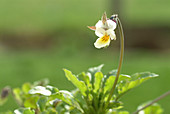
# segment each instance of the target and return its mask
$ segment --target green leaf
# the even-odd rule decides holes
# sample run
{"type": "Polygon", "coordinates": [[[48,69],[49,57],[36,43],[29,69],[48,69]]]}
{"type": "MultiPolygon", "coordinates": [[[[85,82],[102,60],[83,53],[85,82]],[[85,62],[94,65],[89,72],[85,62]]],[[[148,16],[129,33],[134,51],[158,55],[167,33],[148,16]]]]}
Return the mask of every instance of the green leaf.
{"type": "Polygon", "coordinates": [[[51,91],[42,86],[37,86],[35,87],[30,90],[29,89],[29,94],[41,94],[45,96],[50,96],[51,95],[51,91]]]}
{"type": "Polygon", "coordinates": [[[28,98],[24,101],[24,107],[28,108],[29,107],[35,109],[37,108],[36,102],[37,103],[39,97],[37,96],[32,96],[28,98]]]}
{"type": "Polygon", "coordinates": [[[105,83],[104,90],[104,94],[107,92],[109,92],[113,86],[115,80],[115,76],[111,76],[108,78],[107,79],[105,83]]]}
{"type": "Polygon", "coordinates": [[[60,91],[59,90],[59,89],[55,87],[48,85],[47,84],[46,89],[51,91],[52,94],[54,94],[60,91]]]}
{"type": "Polygon", "coordinates": [[[118,86],[118,90],[119,94],[122,94],[131,89],[134,88],[147,80],[153,78],[157,77],[158,75],[154,73],[147,72],[143,72],[141,73],[137,73],[131,76],[131,80],[130,78],[125,80],[120,81],[118,86]]]}
{"type": "Polygon", "coordinates": [[[108,104],[108,109],[118,109],[123,108],[123,103],[119,101],[110,101],[109,106],[108,104]]]}
{"type": "Polygon", "coordinates": [[[31,84],[29,83],[24,83],[22,86],[22,90],[25,94],[29,94],[28,93],[31,88],[31,84]]]}
{"type": "Polygon", "coordinates": [[[102,72],[97,72],[95,75],[94,89],[95,94],[101,87],[101,83],[103,78],[103,76],[102,72]]]}
{"type": "Polygon", "coordinates": [[[146,78],[151,78],[159,76],[158,74],[147,72],[143,72],[141,73],[136,73],[132,75],[132,80],[141,79],[146,79],[144,78],[148,79],[146,78]]]}
{"type": "Polygon", "coordinates": [[[83,81],[79,81],[75,75],[73,75],[71,71],[64,69],[65,74],[68,80],[72,82],[73,84],[74,85],[78,88],[83,96],[86,96],[87,87],[83,81]]]}
{"type": "Polygon", "coordinates": [[[49,101],[50,101],[54,100],[59,99],[70,105],[73,105],[72,102],[73,97],[71,93],[67,91],[62,90],[56,93],[57,94],[53,94],[49,97],[49,101]]]}
{"type": "Polygon", "coordinates": [[[37,102],[37,105],[40,110],[40,111],[44,111],[46,106],[46,104],[48,100],[48,98],[44,96],[42,97],[40,97],[37,102]]]}
{"type": "Polygon", "coordinates": [[[13,91],[14,96],[17,101],[20,105],[23,103],[21,95],[22,92],[20,88],[14,88],[13,91]]]}
{"type": "Polygon", "coordinates": [[[35,111],[30,109],[31,108],[20,108],[15,110],[14,109],[14,114],[35,114],[35,111]]]}
{"type": "Polygon", "coordinates": [[[52,94],[49,98],[50,103],[52,101],[56,102],[54,100],[60,101],[57,99],[59,99],[68,104],[71,106],[75,107],[76,108],[83,113],[83,111],[78,102],[77,102],[69,91],[62,90],[57,93],[55,94],[52,94]]]}
{"type": "Polygon", "coordinates": [[[88,89],[92,89],[92,86],[90,82],[90,76],[84,72],[83,72],[79,74],[78,77],[80,80],[84,81],[88,88],[88,89]]]}
{"type": "MultiPolygon", "coordinates": [[[[163,113],[163,109],[161,107],[158,103],[154,103],[154,104],[148,107],[141,111],[140,112],[140,113],[145,114],[162,114],[163,113]]],[[[148,104],[150,102],[146,103],[145,103],[139,106],[138,109],[139,109],[148,104]]]]}
{"type": "Polygon", "coordinates": [[[47,110],[48,114],[58,114],[58,112],[53,108],[48,108],[47,110]]]}
{"type": "Polygon", "coordinates": [[[118,83],[122,81],[130,81],[131,80],[131,76],[123,74],[122,74],[119,76],[118,83]]]}
{"type": "Polygon", "coordinates": [[[89,73],[91,77],[91,82],[93,90],[94,89],[94,85],[93,87],[94,83],[94,77],[96,76],[94,76],[96,72],[101,72],[101,70],[104,65],[103,63],[102,65],[96,66],[98,67],[93,67],[88,69],[88,73],[89,73]]]}
{"type": "Polygon", "coordinates": [[[116,76],[117,72],[117,69],[115,69],[111,71],[107,74],[107,77],[112,76],[116,76]]]}
{"type": "Polygon", "coordinates": [[[93,76],[96,72],[100,72],[102,68],[104,65],[105,64],[102,64],[96,67],[93,67],[88,69],[89,72],[92,73],[93,76]]]}

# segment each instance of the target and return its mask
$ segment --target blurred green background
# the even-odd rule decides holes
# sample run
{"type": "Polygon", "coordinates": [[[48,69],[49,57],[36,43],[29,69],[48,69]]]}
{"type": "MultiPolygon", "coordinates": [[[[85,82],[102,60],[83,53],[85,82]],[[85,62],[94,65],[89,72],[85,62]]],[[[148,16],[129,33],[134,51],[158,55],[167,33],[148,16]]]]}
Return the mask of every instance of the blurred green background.
{"type": "MultiPolygon", "coordinates": [[[[47,78],[50,80],[50,84],[59,88],[60,89],[66,89],[70,90],[75,88],[71,84],[65,77],[62,69],[66,68],[77,74],[88,69],[90,67],[96,66],[104,63],[105,65],[103,71],[106,73],[111,70],[117,68],[119,57],[119,40],[111,42],[111,46],[106,49],[99,50],[94,48],[93,44],[97,38],[93,31],[88,30],[87,25],[94,25],[101,17],[104,11],[107,11],[108,17],[114,13],[118,13],[123,24],[125,35],[125,57],[122,69],[122,73],[127,74],[132,74],[138,72],[148,71],[158,73],[160,77],[151,80],[136,88],[121,99],[124,101],[125,109],[131,112],[135,111],[138,105],[149,100],[151,100],[162,94],[170,89],[170,51],[169,53],[170,47],[170,14],[169,16],[170,8],[170,1],[166,0],[162,1],[158,0],[133,0],[127,1],[119,0],[88,0],[84,1],[76,0],[10,0],[1,0],[0,3],[0,90],[4,87],[8,85],[12,87],[20,87],[25,82],[33,82],[42,79],[47,78]]],[[[13,110],[18,107],[10,95],[10,98],[4,106],[0,106],[0,112],[8,110],[13,110]]],[[[170,113],[170,97],[167,97],[159,102],[164,109],[164,113],[166,114],[170,113]]]]}

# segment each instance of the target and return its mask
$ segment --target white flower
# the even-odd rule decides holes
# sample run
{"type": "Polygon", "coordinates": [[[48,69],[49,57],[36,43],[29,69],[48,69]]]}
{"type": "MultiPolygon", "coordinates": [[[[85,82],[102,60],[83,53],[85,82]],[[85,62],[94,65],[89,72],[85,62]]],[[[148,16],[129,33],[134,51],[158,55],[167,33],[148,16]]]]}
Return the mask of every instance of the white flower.
{"type": "Polygon", "coordinates": [[[109,45],[111,41],[112,40],[116,40],[116,36],[114,31],[116,28],[117,24],[116,21],[117,23],[116,19],[117,15],[112,15],[110,19],[107,18],[106,13],[104,13],[101,20],[98,21],[95,26],[88,26],[89,29],[94,30],[96,35],[99,37],[94,44],[95,47],[97,48],[101,48],[109,46],[109,45]]]}
{"type": "Polygon", "coordinates": [[[100,20],[96,23],[95,28],[96,26],[95,34],[99,37],[94,44],[94,45],[96,48],[100,48],[105,47],[109,45],[111,40],[116,40],[116,36],[114,31],[116,28],[116,23],[113,21],[109,19],[108,18],[105,22],[102,20],[100,20]]]}
{"type": "Polygon", "coordinates": [[[94,44],[94,45],[96,48],[100,48],[105,47],[109,45],[111,40],[116,40],[116,36],[114,30],[115,30],[117,25],[116,23],[116,19],[117,15],[112,15],[110,19],[107,18],[106,13],[104,13],[101,20],[98,21],[95,26],[88,26],[89,29],[94,30],[96,35],[99,37],[94,44]]]}

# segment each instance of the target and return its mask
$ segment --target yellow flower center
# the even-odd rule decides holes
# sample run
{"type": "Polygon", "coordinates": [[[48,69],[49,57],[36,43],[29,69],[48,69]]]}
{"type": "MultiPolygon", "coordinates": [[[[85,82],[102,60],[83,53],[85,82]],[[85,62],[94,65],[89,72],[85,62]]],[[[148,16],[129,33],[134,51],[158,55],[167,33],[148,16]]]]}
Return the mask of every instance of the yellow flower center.
{"type": "Polygon", "coordinates": [[[107,42],[109,40],[110,36],[108,34],[107,36],[107,32],[101,39],[102,42],[107,42]]]}

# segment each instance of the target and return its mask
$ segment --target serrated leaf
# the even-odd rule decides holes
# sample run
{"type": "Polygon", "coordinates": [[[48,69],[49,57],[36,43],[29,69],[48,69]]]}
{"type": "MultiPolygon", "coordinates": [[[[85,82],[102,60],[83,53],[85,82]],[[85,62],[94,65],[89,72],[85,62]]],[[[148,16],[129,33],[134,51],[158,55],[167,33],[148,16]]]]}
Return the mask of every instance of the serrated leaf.
{"type": "Polygon", "coordinates": [[[90,79],[89,75],[88,75],[84,72],[83,72],[79,74],[78,77],[80,80],[84,81],[88,88],[89,89],[93,88],[92,87],[91,82],[90,84],[90,79]]]}
{"type": "Polygon", "coordinates": [[[143,78],[143,79],[146,78],[151,78],[159,76],[158,74],[147,72],[143,72],[139,73],[136,73],[132,75],[132,80],[140,79],[143,78]]]}
{"type": "Polygon", "coordinates": [[[31,108],[20,108],[15,110],[14,109],[14,114],[35,114],[35,111],[30,109],[31,108]]]}
{"type": "MultiPolygon", "coordinates": [[[[154,104],[150,106],[139,112],[139,114],[162,114],[163,113],[163,109],[161,107],[158,103],[154,103],[154,104]]],[[[145,103],[141,105],[137,108],[139,109],[146,105],[147,104],[149,103],[145,103]]]]}
{"type": "Polygon", "coordinates": [[[105,83],[104,90],[104,94],[109,91],[110,91],[113,86],[115,80],[115,76],[111,76],[108,78],[107,79],[105,83]]]}
{"type": "Polygon", "coordinates": [[[29,89],[29,94],[41,94],[45,96],[50,96],[51,95],[51,91],[42,86],[37,86],[35,87],[30,90],[29,89]]]}
{"type": "Polygon", "coordinates": [[[29,94],[28,93],[31,88],[31,84],[29,83],[24,83],[22,86],[22,90],[25,94],[29,94]]]}
{"type": "Polygon", "coordinates": [[[40,111],[44,111],[46,106],[46,104],[48,100],[48,98],[44,96],[42,97],[40,97],[37,102],[38,103],[36,103],[38,107],[40,110],[40,111]]]}
{"type": "Polygon", "coordinates": [[[147,72],[143,72],[141,73],[137,73],[131,76],[132,78],[129,80],[123,80],[123,81],[119,83],[118,87],[118,91],[120,95],[121,94],[133,88],[134,88],[139,85],[146,81],[146,80],[157,77],[158,75],[154,73],[147,72]]]}
{"type": "Polygon", "coordinates": [[[95,94],[101,87],[101,83],[103,78],[103,76],[102,72],[98,72],[96,73],[95,74],[95,79],[94,86],[94,90],[95,94]]]}
{"type": "Polygon", "coordinates": [[[33,96],[28,98],[24,101],[24,107],[29,108],[29,107],[35,109],[37,108],[36,103],[37,102],[39,97],[37,96],[33,96]]]}
{"type": "Polygon", "coordinates": [[[83,81],[79,81],[77,77],[74,75],[73,75],[71,71],[64,69],[65,74],[68,80],[72,82],[74,86],[76,86],[80,91],[83,96],[86,96],[87,87],[83,81]]]}

